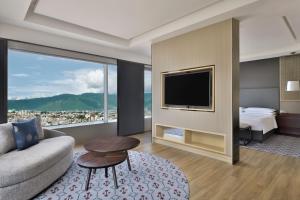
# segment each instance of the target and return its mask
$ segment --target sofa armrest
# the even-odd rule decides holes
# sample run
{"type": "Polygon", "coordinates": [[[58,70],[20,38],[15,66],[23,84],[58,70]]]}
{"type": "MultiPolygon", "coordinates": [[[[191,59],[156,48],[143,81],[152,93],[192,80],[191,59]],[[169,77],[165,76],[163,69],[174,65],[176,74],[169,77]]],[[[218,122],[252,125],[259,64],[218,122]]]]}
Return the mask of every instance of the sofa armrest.
{"type": "Polygon", "coordinates": [[[62,136],[65,136],[66,134],[60,131],[47,129],[44,128],[43,130],[44,132],[44,137],[45,139],[50,138],[62,136]]]}

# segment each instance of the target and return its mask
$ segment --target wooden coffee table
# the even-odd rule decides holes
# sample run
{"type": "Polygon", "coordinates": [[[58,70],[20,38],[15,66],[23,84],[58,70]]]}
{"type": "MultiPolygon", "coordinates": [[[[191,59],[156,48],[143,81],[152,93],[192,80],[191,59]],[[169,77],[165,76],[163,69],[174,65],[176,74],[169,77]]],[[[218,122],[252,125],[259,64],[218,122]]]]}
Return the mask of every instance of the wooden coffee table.
{"type": "Polygon", "coordinates": [[[127,158],[126,156],[129,171],[131,171],[131,166],[129,156],[127,151],[136,147],[141,143],[138,139],[129,137],[119,136],[101,136],[100,138],[94,139],[83,146],[88,151],[92,152],[96,152],[103,155],[108,155],[113,153],[124,152],[127,154],[127,158]]]}
{"type": "Polygon", "coordinates": [[[80,156],[77,160],[77,164],[81,167],[89,169],[88,175],[86,183],[86,190],[88,190],[92,170],[94,170],[94,174],[98,168],[105,168],[105,177],[108,178],[108,167],[112,167],[115,188],[118,188],[117,178],[116,175],[115,166],[121,163],[127,159],[128,168],[131,172],[131,166],[129,157],[128,150],[132,149],[136,147],[140,144],[139,140],[134,138],[119,136],[103,136],[93,140],[84,145],[84,148],[89,152],[85,154],[80,156]]]}
{"type": "Polygon", "coordinates": [[[89,187],[90,177],[93,169],[95,174],[96,173],[96,169],[105,168],[105,176],[108,177],[108,167],[112,167],[113,176],[115,188],[117,189],[118,187],[115,165],[117,165],[125,161],[128,156],[126,152],[120,152],[113,154],[107,155],[103,155],[96,152],[88,152],[88,153],[81,155],[76,161],[79,166],[88,169],[88,177],[87,177],[85,190],[88,190],[89,187]]]}

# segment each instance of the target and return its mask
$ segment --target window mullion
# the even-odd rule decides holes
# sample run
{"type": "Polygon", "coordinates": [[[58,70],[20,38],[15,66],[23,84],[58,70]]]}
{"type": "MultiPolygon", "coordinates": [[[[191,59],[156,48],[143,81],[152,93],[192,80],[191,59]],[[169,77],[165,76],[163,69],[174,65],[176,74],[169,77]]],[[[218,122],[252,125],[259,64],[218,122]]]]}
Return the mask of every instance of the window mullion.
{"type": "Polygon", "coordinates": [[[104,122],[107,123],[108,121],[108,66],[109,65],[105,64],[103,69],[104,71],[104,92],[103,90],[104,94],[104,122]]]}

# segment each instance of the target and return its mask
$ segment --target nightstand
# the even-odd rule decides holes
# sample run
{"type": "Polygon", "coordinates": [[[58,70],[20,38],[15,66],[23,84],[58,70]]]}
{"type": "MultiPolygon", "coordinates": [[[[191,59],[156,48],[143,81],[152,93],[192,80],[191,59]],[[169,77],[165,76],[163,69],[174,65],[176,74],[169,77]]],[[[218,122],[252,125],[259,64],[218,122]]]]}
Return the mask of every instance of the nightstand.
{"type": "Polygon", "coordinates": [[[283,134],[300,137],[300,114],[284,113],[282,113],[278,115],[276,119],[277,119],[278,129],[278,134],[283,134]]]}

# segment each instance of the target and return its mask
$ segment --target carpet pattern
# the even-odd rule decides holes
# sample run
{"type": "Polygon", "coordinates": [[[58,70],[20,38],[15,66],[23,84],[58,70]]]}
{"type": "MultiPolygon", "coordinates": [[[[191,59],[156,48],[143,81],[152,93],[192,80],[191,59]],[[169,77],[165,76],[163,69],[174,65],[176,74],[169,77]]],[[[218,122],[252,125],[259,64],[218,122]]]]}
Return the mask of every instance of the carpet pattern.
{"type": "Polygon", "coordinates": [[[296,157],[300,158],[300,138],[282,135],[276,135],[274,134],[265,141],[262,143],[257,142],[253,141],[249,144],[247,146],[243,146],[243,147],[260,151],[268,152],[272,153],[277,154],[288,156],[296,157]]]}
{"type": "MultiPolygon", "coordinates": [[[[160,157],[155,156],[151,154],[133,151],[129,151],[130,158],[132,169],[131,173],[128,169],[126,161],[116,166],[116,169],[119,188],[115,189],[112,176],[111,167],[109,170],[109,175],[106,179],[104,169],[98,169],[95,175],[92,173],[89,190],[85,192],[85,186],[88,170],[77,166],[75,161],[65,175],[52,185],[45,191],[33,199],[36,200],[106,200],[115,200],[119,199],[126,200],[167,200],[180,200],[189,199],[189,188],[188,181],[183,172],[179,168],[169,161],[160,157]]],[[[82,154],[86,152],[76,152],[73,160],[75,160],[82,154]]]]}

